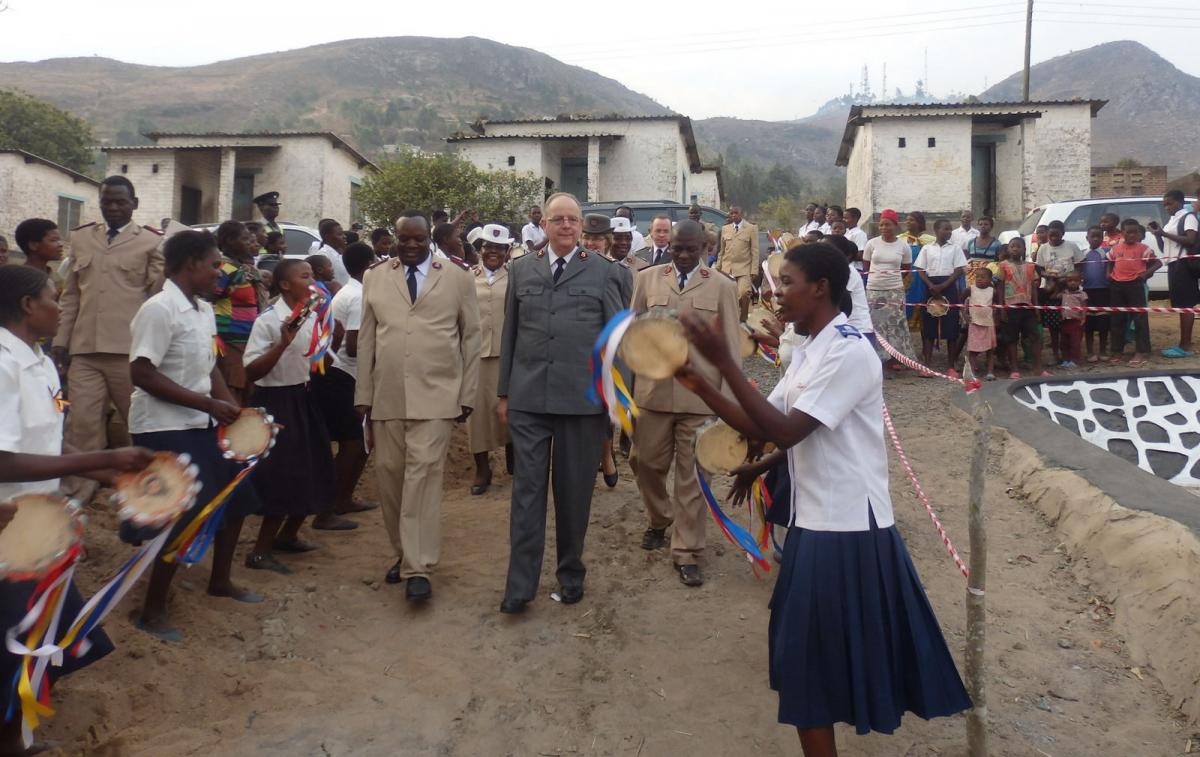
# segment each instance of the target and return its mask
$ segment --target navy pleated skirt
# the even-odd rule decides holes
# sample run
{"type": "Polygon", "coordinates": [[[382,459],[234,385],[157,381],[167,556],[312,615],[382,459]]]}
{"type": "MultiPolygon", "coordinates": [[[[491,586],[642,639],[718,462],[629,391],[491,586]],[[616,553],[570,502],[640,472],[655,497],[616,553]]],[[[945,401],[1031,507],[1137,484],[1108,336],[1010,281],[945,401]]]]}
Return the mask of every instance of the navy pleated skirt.
{"type": "MultiPolygon", "coordinates": [[[[28,611],[27,604],[37,585],[36,581],[22,582],[0,581],[0,622],[4,631],[18,624],[28,611]]],[[[52,682],[65,675],[85,667],[111,653],[114,647],[106,633],[100,628],[96,628],[86,636],[92,645],[86,655],[75,657],[68,653],[63,655],[63,665],[58,667],[51,665],[47,668],[52,682]]],[[[12,705],[19,702],[16,683],[23,657],[13,654],[0,644],[0,721],[7,721],[7,714],[12,706],[15,717],[17,709],[12,705]]],[[[67,589],[58,633],[63,633],[83,607],[85,601],[73,583],[67,589]]]]}
{"type": "Polygon", "coordinates": [[[895,526],[879,529],[872,515],[869,532],[822,532],[793,527],[787,536],[782,563],[772,600],[769,632],[770,684],[779,694],[778,721],[801,728],[818,728],[844,722],[861,734],[873,731],[890,734],[900,725],[903,714],[910,711],[925,719],[955,714],[972,706],[907,550],[895,526]]]}
{"type": "Polygon", "coordinates": [[[334,504],[335,479],[330,437],[310,385],[303,384],[281,387],[256,387],[249,406],[264,408],[281,427],[270,455],[261,461],[250,478],[262,504],[260,514],[267,516],[305,516],[331,512],[334,504]]]}

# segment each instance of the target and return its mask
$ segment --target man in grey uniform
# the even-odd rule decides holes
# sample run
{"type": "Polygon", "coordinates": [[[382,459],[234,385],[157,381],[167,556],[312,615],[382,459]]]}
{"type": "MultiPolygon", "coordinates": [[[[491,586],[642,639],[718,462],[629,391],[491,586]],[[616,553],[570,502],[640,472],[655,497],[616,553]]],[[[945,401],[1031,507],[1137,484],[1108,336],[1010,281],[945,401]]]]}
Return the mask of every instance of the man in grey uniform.
{"type": "Polygon", "coordinates": [[[519,613],[536,596],[544,550],[549,477],[553,489],[556,517],[557,573],[562,603],[571,604],[582,600],[585,571],[582,554],[602,442],[610,426],[604,410],[587,399],[591,379],[590,356],[594,343],[606,323],[623,308],[619,272],[614,262],[578,247],[583,221],[579,203],[571,194],[559,193],[548,198],[542,223],[550,240],[544,248],[510,263],[498,387],[499,413],[507,419],[515,460],[510,523],[510,562],[501,613],[519,613]]]}

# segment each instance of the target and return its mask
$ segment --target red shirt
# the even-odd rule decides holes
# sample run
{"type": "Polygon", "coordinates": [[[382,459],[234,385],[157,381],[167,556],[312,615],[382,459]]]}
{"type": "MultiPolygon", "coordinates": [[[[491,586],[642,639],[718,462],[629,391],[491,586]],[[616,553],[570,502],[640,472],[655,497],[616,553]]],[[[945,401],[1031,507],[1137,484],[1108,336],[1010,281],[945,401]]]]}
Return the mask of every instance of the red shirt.
{"type": "Polygon", "coordinates": [[[1147,269],[1147,263],[1156,259],[1153,250],[1143,243],[1128,245],[1124,241],[1113,246],[1109,253],[1109,258],[1114,264],[1111,276],[1112,280],[1118,282],[1129,282],[1136,281],[1147,269]]]}

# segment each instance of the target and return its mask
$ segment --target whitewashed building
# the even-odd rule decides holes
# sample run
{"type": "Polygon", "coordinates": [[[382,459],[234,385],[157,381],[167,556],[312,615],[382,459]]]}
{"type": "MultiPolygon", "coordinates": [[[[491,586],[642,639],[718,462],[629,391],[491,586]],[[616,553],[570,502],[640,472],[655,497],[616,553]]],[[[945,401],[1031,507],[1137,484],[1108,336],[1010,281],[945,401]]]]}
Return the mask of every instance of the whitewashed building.
{"type": "Polygon", "coordinates": [[[251,220],[257,217],[252,198],[268,191],[280,191],[280,220],[315,227],[321,218],[334,218],[347,223],[360,217],[354,199],[355,188],[377,167],[342,138],[330,132],[255,132],[251,133],[147,133],[153,145],[103,146],[109,175],[125,175],[133,182],[141,203],[135,217],[140,222],[158,226],[162,218],[172,218],[189,225],[229,220],[251,220]]]}
{"type": "Polygon", "coordinates": [[[690,119],[683,116],[594,117],[584,116],[560,116],[556,118],[493,121],[482,120],[473,125],[471,133],[456,133],[446,139],[464,157],[483,170],[510,170],[530,172],[544,179],[546,192],[567,191],[586,202],[665,200],[719,207],[721,202],[719,168],[702,165],[690,119]]]}
{"type": "Polygon", "coordinates": [[[872,219],[886,207],[902,212],[918,210],[932,216],[956,216],[963,209],[995,217],[998,225],[1011,225],[1021,220],[1031,208],[1050,201],[1083,198],[1090,196],[1091,120],[1107,101],[1099,100],[891,105],[858,105],[851,108],[835,164],[848,168],[846,206],[862,209],[865,218],[872,219]]]}
{"type": "Polygon", "coordinates": [[[63,235],[68,238],[71,227],[99,220],[100,216],[98,202],[99,182],[83,174],[28,152],[17,149],[0,149],[0,233],[7,238],[15,255],[15,244],[12,237],[16,225],[27,218],[45,218],[56,221],[63,235]]]}

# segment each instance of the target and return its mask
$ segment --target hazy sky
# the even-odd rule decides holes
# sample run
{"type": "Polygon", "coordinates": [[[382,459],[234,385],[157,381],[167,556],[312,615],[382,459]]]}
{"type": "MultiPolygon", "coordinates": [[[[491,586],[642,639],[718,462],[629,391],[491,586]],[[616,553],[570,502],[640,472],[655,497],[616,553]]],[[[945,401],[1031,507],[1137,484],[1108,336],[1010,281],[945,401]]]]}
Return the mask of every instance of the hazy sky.
{"type": "MultiPolygon", "coordinates": [[[[169,0],[0,0],[0,61],[98,55],[148,65],[191,65],[351,38],[411,35],[448,37],[477,36],[536,49],[616,79],[673,109],[696,118],[722,116],[788,120],[809,115],[823,102],[858,87],[864,64],[869,66],[871,86],[878,94],[886,62],[888,93],[900,87],[909,93],[923,74],[927,49],[930,90],[940,97],[952,92],[975,93],[1020,69],[1023,53],[1025,0],[929,0],[859,0],[818,4],[793,0],[746,0],[734,3],[652,3],[617,0],[595,4],[467,0],[445,3],[386,3],[379,0],[293,0],[272,3],[220,0],[186,3],[169,0]]],[[[1200,3],[1165,0],[1098,0],[1094,2],[1035,0],[1033,62],[1114,39],[1138,39],[1189,74],[1200,76],[1200,3]]]]}

